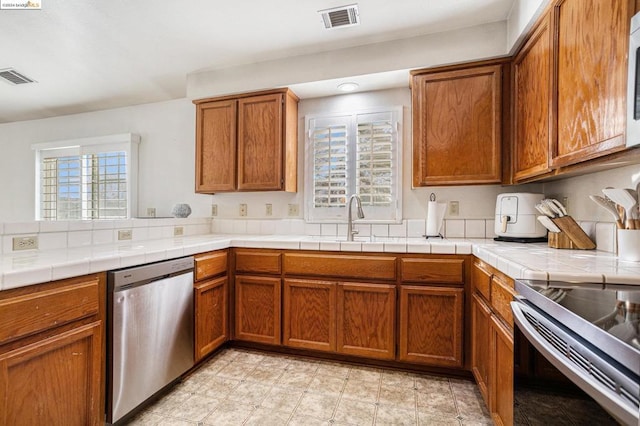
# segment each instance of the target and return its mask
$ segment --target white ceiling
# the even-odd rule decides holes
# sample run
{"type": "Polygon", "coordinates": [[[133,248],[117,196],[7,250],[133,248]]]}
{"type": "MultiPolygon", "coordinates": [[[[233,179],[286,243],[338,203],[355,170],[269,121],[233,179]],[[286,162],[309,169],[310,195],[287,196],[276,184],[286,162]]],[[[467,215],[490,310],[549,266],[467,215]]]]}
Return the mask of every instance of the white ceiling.
{"type": "Polygon", "coordinates": [[[38,83],[15,86],[0,80],[0,123],[48,117],[172,99],[184,97],[186,92],[186,75],[197,70],[223,68],[281,58],[410,37],[505,20],[515,0],[359,0],[361,26],[324,30],[318,10],[354,3],[349,0],[241,0],[231,1],[209,0],[174,1],[140,0],[41,0],[42,10],[0,10],[0,69],[13,67],[38,83]]]}

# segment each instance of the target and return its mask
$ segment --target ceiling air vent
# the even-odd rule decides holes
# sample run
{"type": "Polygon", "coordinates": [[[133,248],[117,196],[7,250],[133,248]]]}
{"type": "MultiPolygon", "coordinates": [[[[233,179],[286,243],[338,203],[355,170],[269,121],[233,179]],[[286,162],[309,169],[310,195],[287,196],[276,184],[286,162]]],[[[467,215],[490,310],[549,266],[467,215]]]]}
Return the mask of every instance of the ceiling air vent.
{"type": "Polygon", "coordinates": [[[352,26],[360,24],[358,6],[356,3],[351,5],[328,9],[318,11],[321,15],[326,29],[352,26]]]}
{"type": "Polygon", "coordinates": [[[0,69],[0,77],[10,83],[16,85],[29,83],[33,83],[36,81],[29,78],[20,73],[14,69],[10,68],[6,69],[0,69]]]}

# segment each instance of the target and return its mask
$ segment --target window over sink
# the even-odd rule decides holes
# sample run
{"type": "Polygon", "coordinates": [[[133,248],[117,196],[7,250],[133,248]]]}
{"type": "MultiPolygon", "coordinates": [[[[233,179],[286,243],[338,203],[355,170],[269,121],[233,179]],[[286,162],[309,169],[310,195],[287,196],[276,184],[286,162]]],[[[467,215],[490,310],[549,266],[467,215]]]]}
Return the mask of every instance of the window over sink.
{"type": "Polygon", "coordinates": [[[140,138],[136,135],[127,133],[100,137],[40,143],[32,145],[36,159],[36,220],[46,220],[121,219],[131,217],[136,208],[137,166],[137,155],[140,138]]]}
{"type": "Polygon", "coordinates": [[[350,196],[355,193],[360,196],[365,214],[365,222],[399,222],[402,217],[401,206],[402,106],[322,115],[310,115],[306,117],[306,171],[305,204],[306,220],[310,222],[325,222],[346,220],[347,214],[347,203],[350,196]]]}

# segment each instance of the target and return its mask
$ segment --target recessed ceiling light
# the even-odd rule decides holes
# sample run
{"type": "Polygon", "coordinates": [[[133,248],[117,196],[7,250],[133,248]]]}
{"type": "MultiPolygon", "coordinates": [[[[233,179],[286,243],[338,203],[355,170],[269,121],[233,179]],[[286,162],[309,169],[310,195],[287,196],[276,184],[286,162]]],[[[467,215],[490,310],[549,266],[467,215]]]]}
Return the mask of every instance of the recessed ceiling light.
{"type": "Polygon", "coordinates": [[[359,86],[357,83],[353,82],[346,82],[338,85],[337,87],[340,91],[347,92],[351,92],[357,89],[359,86]]]}

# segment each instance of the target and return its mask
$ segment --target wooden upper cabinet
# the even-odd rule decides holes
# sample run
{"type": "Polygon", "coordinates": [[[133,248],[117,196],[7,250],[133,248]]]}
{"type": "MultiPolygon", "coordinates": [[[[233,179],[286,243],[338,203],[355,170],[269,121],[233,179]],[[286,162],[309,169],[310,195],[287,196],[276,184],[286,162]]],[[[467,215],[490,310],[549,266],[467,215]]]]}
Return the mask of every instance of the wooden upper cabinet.
{"type": "Polygon", "coordinates": [[[486,64],[477,66],[412,71],[413,145],[413,186],[501,183],[502,103],[502,64],[486,64]]]}
{"type": "Polygon", "coordinates": [[[625,142],[627,62],[630,18],[633,14],[635,4],[633,0],[590,0],[587,5],[583,0],[558,0],[553,9],[553,14],[556,43],[556,56],[554,70],[557,75],[557,89],[554,100],[557,113],[556,133],[553,138],[551,162],[553,166],[569,165],[624,149],[625,142]]]}
{"type": "Polygon", "coordinates": [[[206,193],[222,191],[232,191],[236,189],[236,115],[237,103],[234,99],[215,102],[209,102],[197,105],[196,122],[196,192],[206,193]]]}
{"type": "Polygon", "coordinates": [[[207,193],[230,191],[253,191],[282,190],[292,192],[297,191],[297,113],[298,99],[289,89],[278,89],[269,91],[193,101],[196,105],[196,192],[207,193]]]}
{"type": "Polygon", "coordinates": [[[283,155],[282,134],[283,93],[274,94],[240,99],[238,103],[238,190],[277,190],[281,188],[283,155]]]}
{"type": "Polygon", "coordinates": [[[552,68],[552,37],[550,25],[550,17],[548,13],[540,23],[524,46],[516,56],[513,63],[513,82],[512,91],[514,108],[513,117],[513,135],[512,139],[513,149],[513,177],[515,182],[545,173],[550,170],[549,158],[551,134],[551,130],[552,68]]]}

